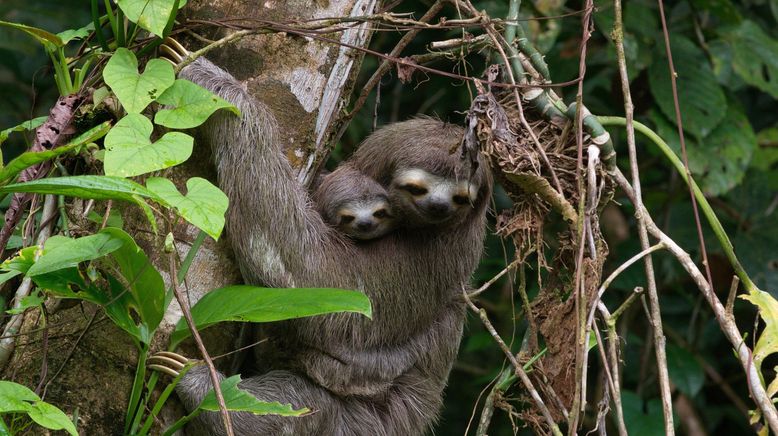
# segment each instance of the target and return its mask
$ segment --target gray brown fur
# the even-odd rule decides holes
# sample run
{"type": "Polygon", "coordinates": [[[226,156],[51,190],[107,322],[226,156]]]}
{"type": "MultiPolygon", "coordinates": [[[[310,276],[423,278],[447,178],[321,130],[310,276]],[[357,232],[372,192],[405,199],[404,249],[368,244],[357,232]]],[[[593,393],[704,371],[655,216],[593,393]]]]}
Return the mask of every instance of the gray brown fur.
{"type": "Polygon", "coordinates": [[[327,223],[346,235],[357,240],[371,240],[384,236],[394,229],[396,221],[392,215],[387,192],[379,183],[347,163],[343,163],[332,172],[318,178],[312,196],[316,209],[327,223]],[[353,221],[344,223],[342,213],[347,210],[353,221]],[[380,207],[388,215],[377,217],[373,211],[380,207]]]}
{"type": "MultiPolygon", "coordinates": [[[[305,406],[317,412],[302,418],[233,414],[236,434],[399,435],[421,435],[435,422],[442,402],[442,394],[460,342],[464,317],[464,303],[460,297],[480,257],[485,228],[485,209],[492,185],[489,175],[481,170],[471,178],[481,189],[473,208],[460,219],[437,226],[403,226],[383,238],[356,245],[326,224],[313,207],[308,193],[297,181],[278,144],[273,116],[227,73],[202,58],[182,70],[181,76],[200,84],[236,105],[242,112],[242,118],[220,112],[211,118],[200,132],[201,140],[212,145],[220,186],[230,198],[226,227],[246,282],[281,287],[332,287],[364,290],[373,304],[373,320],[354,314],[334,314],[277,324],[277,350],[288,358],[276,370],[244,380],[240,386],[263,400],[305,406]]],[[[386,187],[393,171],[408,164],[442,175],[459,176],[459,158],[447,152],[461,140],[462,128],[429,119],[417,119],[387,126],[369,137],[351,161],[354,166],[386,187]]],[[[190,411],[211,387],[206,369],[196,367],[185,376],[176,391],[190,411]]],[[[204,413],[189,427],[199,434],[224,434],[218,413],[204,413]]],[[[403,211],[394,211],[402,223],[403,211]]]]}

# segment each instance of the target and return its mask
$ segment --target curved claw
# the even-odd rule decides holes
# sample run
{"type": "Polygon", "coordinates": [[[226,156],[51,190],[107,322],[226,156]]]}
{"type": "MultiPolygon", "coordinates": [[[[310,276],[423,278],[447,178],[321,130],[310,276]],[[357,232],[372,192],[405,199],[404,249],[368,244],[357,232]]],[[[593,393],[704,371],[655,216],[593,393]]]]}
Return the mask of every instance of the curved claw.
{"type": "Polygon", "coordinates": [[[164,55],[162,58],[170,62],[175,66],[179,65],[184,60],[190,55],[190,52],[177,41],[170,37],[166,37],[160,48],[164,55]]]}
{"type": "Polygon", "coordinates": [[[161,356],[176,360],[181,363],[184,364],[188,363],[192,359],[189,359],[177,353],[166,351],[160,351],[156,353],[155,352],[155,356],[161,356]]]}
{"type": "Polygon", "coordinates": [[[147,367],[154,370],[164,373],[171,376],[172,377],[178,377],[179,373],[179,372],[173,370],[167,367],[160,365],[152,364],[148,364],[147,367]]]}
{"type": "Polygon", "coordinates": [[[164,351],[160,351],[149,357],[147,361],[147,368],[155,370],[167,374],[173,377],[177,377],[179,375],[180,371],[184,369],[186,365],[190,363],[190,359],[176,353],[164,351]]]}

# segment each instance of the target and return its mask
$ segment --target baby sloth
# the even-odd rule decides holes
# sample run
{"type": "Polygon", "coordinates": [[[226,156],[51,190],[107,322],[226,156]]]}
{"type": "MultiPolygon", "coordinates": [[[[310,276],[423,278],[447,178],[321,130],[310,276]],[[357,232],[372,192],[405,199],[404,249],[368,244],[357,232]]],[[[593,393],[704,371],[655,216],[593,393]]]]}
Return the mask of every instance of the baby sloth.
{"type": "Polygon", "coordinates": [[[319,213],[325,221],[350,238],[364,241],[379,238],[387,234],[395,228],[396,221],[392,214],[386,190],[377,182],[351,166],[347,164],[342,164],[332,172],[321,177],[321,181],[314,189],[313,200],[319,213]]]}

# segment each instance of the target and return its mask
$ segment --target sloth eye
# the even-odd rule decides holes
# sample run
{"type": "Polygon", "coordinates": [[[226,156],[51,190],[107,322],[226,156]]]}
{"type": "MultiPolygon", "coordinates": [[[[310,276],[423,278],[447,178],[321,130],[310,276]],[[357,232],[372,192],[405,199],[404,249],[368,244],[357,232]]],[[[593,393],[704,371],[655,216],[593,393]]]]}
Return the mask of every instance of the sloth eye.
{"type": "Polygon", "coordinates": [[[462,195],[456,195],[454,196],[453,197],[453,202],[458,205],[464,205],[469,204],[470,200],[469,197],[462,195]]]}
{"type": "Polygon", "coordinates": [[[427,189],[418,185],[412,184],[407,184],[400,187],[405,190],[411,194],[415,196],[422,195],[426,194],[428,191],[427,189]]]}
{"type": "Polygon", "coordinates": [[[342,215],[340,220],[341,224],[348,224],[354,221],[355,217],[352,215],[342,215]]]}
{"type": "Polygon", "coordinates": [[[381,219],[389,217],[389,214],[387,210],[385,209],[380,209],[376,211],[373,214],[374,217],[377,218],[381,219]]]}

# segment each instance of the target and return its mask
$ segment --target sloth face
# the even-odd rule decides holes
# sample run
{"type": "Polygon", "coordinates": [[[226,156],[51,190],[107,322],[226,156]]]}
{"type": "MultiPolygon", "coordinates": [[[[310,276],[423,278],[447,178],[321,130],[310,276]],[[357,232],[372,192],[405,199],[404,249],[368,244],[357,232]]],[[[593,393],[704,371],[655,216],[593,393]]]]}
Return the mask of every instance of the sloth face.
{"type": "Polygon", "coordinates": [[[477,198],[479,188],[466,180],[459,180],[435,175],[418,168],[399,170],[393,179],[389,188],[389,193],[393,208],[398,213],[402,212],[402,219],[409,225],[415,227],[427,225],[438,225],[458,222],[469,214],[477,198]]]}
{"type": "Polygon", "coordinates": [[[335,219],[335,224],[338,230],[350,237],[359,240],[369,240],[381,237],[390,232],[395,227],[395,220],[391,212],[389,201],[383,196],[371,199],[357,200],[346,203],[337,209],[335,219]]]}

